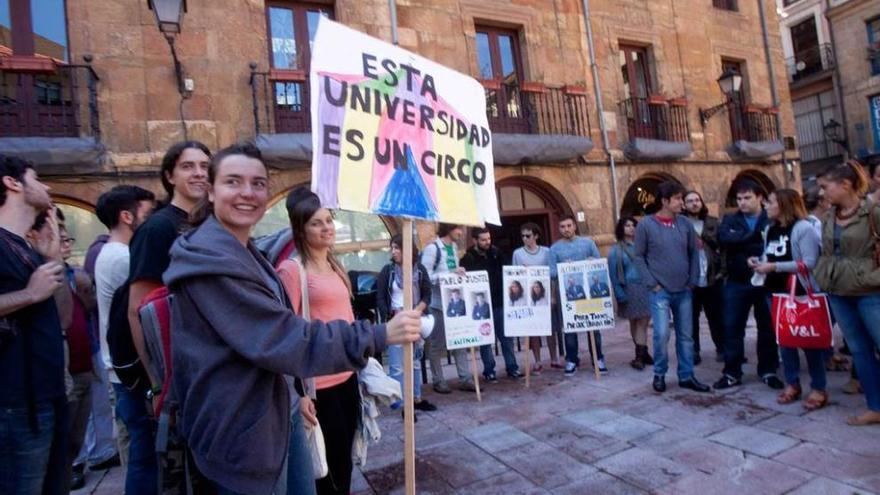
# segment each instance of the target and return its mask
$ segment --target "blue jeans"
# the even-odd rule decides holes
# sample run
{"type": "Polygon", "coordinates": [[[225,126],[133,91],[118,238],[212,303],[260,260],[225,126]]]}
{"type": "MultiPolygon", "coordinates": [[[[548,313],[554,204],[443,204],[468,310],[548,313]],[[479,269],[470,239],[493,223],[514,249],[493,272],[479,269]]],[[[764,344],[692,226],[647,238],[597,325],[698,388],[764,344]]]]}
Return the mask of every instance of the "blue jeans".
{"type": "Polygon", "coordinates": [[[96,374],[92,384],[92,395],[91,412],[88,423],[85,442],[77,458],[73,465],[87,464],[94,465],[107,461],[117,454],[116,441],[113,436],[113,419],[109,388],[109,382],[106,369],[99,352],[92,356],[93,368],[96,374]]]}
{"type": "Polygon", "coordinates": [[[865,394],[868,408],[873,411],[880,412],[880,362],[877,357],[875,349],[880,346],[880,294],[861,296],[841,296],[831,295],[830,300],[833,311],[843,332],[854,360],[860,382],[865,394]]]}
{"type": "Polygon", "coordinates": [[[742,377],[742,364],[745,352],[744,347],[745,330],[750,309],[753,309],[757,327],[757,352],[758,360],[757,367],[758,375],[762,377],[769,374],[775,374],[778,368],[779,357],[775,334],[773,329],[768,301],[764,287],[754,287],[749,283],[729,281],[724,286],[724,318],[725,340],[724,346],[725,362],[723,373],[738,379],[742,377]]]}
{"type": "Polygon", "coordinates": [[[43,488],[43,482],[46,477],[50,452],[55,434],[56,412],[52,402],[43,402],[36,405],[37,432],[31,429],[27,408],[0,408],[0,493],[12,495],[39,495],[43,488]]]}
{"type": "MultiPolygon", "coordinates": [[[[402,393],[405,398],[404,373],[403,367],[404,357],[403,345],[393,345],[388,347],[389,376],[400,383],[402,393]]],[[[421,399],[421,362],[424,346],[420,341],[413,344],[413,398],[417,401],[421,399]]],[[[394,409],[401,407],[402,401],[398,401],[390,406],[394,409]]]]}
{"type": "Polygon", "coordinates": [[[291,431],[288,451],[287,472],[287,494],[292,495],[315,495],[316,489],[314,474],[312,466],[310,448],[307,443],[307,439],[304,426],[304,420],[299,408],[298,399],[294,404],[291,411],[291,431]]]}
{"type": "Polygon", "coordinates": [[[677,373],[679,381],[687,380],[693,377],[693,323],[692,294],[690,290],[675,292],[669,292],[665,288],[651,294],[651,315],[653,322],[654,374],[664,376],[668,370],[668,357],[667,346],[670,336],[670,325],[669,318],[671,309],[673,319],[676,341],[677,367],[677,373]]]}
{"type": "Polygon", "coordinates": [[[142,386],[131,392],[122,384],[113,383],[116,396],[116,413],[126,426],[130,439],[127,467],[125,481],[125,495],[155,495],[158,490],[157,486],[158,468],[155,447],[156,429],[157,425],[147,409],[146,391],[142,386]]]}
{"type": "MultiPolygon", "coordinates": [[[[827,351],[823,349],[804,349],[811,381],[810,386],[812,390],[823,391],[826,389],[826,376],[825,363],[827,351]]],[[[800,385],[800,356],[797,348],[780,347],[784,375],[786,383],[790,385],[800,385]]]]}
{"type": "MultiPolygon", "coordinates": [[[[493,319],[496,337],[500,343],[505,364],[508,375],[518,372],[518,366],[513,348],[513,339],[505,337],[504,328],[503,308],[495,307],[493,310],[493,319]]],[[[487,376],[495,373],[496,364],[492,347],[492,345],[484,345],[480,347],[480,354],[483,365],[483,375],[487,376]]]]}

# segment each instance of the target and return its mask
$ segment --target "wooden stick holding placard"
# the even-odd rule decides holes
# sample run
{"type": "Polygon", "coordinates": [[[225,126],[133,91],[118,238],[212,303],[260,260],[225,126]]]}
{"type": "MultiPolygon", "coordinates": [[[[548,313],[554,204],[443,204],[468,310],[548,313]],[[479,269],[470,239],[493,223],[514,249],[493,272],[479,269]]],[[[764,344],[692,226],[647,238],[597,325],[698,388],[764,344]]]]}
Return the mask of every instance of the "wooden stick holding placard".
{"type": "Polygon", "coordinates": [[[597,380],[600,380],[600,373],[598,365],[598,359],[597,348],[594,333],[593,331],[589,331],[588,334],[590,349],[592,357],[594,373],[597,380]]]}
{"type": "Polygon", "coordinates": [[[479,380],[477,368],[476,356],[476,352],[474,347],[470,347],[470,354],[474,383],[478,402],[481,402],[481,393],[479,380]]]}
{"type": "Polygon", "coordinates": [[[530,343],[530,337],[525,337],[525,353],[524,358],[526,387],[529,388],[530,386],[530,374],[529,355],[530,351],[529,347],[530,343]]]}
{"type": "MultiPolygon", "coordinates": [[[[415,452],[413,387],[414,383],[413,360],[413,343],[406,343],[403,347],[404,386],[402,392],[404,400],[404,431],[405,437],[404,441],[405,473],[405,493],[409,495],[415,495],[415,452]]],[[[411,281],[413,277],[413,221],[406,218],[403,222],[403,254],[402,267],[404,281],[411,281]]],[[[412,290],[403,290],[404,302],[403,308],[408,311],[413,308],[413,295],[412,290]]],[[[409,287],[410,283],[404,283],[404,287],[409,287]]]]}

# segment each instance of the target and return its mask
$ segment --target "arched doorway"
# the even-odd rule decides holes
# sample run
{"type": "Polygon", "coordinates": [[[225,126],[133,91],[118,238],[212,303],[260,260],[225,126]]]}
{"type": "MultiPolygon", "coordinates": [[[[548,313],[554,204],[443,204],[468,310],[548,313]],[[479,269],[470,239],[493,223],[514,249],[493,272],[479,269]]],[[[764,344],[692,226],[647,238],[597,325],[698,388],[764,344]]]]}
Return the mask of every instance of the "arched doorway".
{"type": "Polygon", "coordinates": [[[775,191],[777,187],[773,181],[765,174],[758,170],[751,169],[740,172],[734,179],[728,191],[725,204],[726,207],[733,208],[737,208],[736,199],[736,195],[733,188],[734,184],[741,180],[750,180],[761,186],[764,198],[766,198],[771,192],[775,191]]]}
{"type": "Polygon", "coordinates": [[[94,208],[90,205],[75,199],[64,197],[53,197],[54,202],[63,214],[65,219],[64,223],[70,237],[75,239],[71,257],[68,261],[71,265],[79,266],[83,265],[86,253],[89,247],[98,236],[107,233],[107,229],[98,219],[94,212],[94,208]]]}
{"type": "Polygon", "coordinates": [[[559,236],[556,226],[561,215],[571,213],[571,209],[559,193],[550,184],[531,178],[518,176],[507,178],[498,182],[496,188],[502,226],[488,225],[495,245],[508,255],[521,246],[520,225],[531,221],[541,228],[543,235],[538,243],[548,246],[559,236]]]}
{"type": "Polygon", "coordinates": [[[621,217],[631,216],[636,218],[652,214],[656,211],[655,198],[656,189],[659,184],[669,181],[680,182],[673,176],[669,174],[660,172],[652,172],[641,176],[630,185],[624,198],[620,213],[621,217]]]}
{"type": "MultiPolygon", "coordinates": [[[[334,252],[340,262],[347,271],[379,271],[389,260],[389,244],[392,233],[384,219],[378,215],[340,210],[333,211],[336,228],[336,241],[334,252]]],[[[254,229],[253,237],[270,234],[290,226],[285,203],[289,191],[285,191],[274,198],[264,216],[254,229]]]]}

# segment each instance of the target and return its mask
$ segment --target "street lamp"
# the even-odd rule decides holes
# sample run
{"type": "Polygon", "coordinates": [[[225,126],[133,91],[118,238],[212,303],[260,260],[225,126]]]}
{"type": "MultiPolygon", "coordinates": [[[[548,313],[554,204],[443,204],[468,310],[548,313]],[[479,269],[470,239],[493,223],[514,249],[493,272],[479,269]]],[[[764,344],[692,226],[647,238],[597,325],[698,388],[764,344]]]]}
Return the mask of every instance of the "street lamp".
{"type": "Polygon", "coordinates": [[[723,109],[732,102],[736,95],[741,91],[742,81],[742,76],[739,72],[729,66],[717,80],[721,92],[725,95],[725,101],[715,106],[705,110],[701,109],[699,111],[703,127],[707,124],[710,118],[723,109]]]}
{"type": "Polygon", "coordinates": [[[180,28],[184,0],[150,0],[150,5],[155,15],[160,31],[166,35],[180,33],[180,28]]]}
{"type": "Polygon", "coordinates": [[[187,98],[191,95],[192,89],[187,86],[187,81],[184,76],[184,70],[177,56],[175,45],[175,36],[181,32],[181,20],[183,13],[184,0],[149,0],[149,3],[154,13],[159,30],[162,32],[169,45],[174,63],[175,73],[177,80],[179,93],[183,98],[187,98]]]}

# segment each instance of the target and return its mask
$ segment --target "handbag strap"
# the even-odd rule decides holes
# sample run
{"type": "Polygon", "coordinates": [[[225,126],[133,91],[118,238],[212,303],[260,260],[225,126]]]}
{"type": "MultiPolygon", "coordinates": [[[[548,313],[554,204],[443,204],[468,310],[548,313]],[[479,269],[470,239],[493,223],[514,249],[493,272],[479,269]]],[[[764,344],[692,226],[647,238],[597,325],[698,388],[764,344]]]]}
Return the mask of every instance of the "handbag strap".
{"type": "MultiPolygon", "coordinates": [[[[309,294],[306,268],[298,256],[294,260],[297,264],[299,271],[300,286],[301,290],[300,296],[301,312],[301,317],[310,322],[310,317],[309,294]]],[[[313,401],[316,401],[316,390],[314,378],[304,378],[302,380],[305,392],[313,401]]]]}

